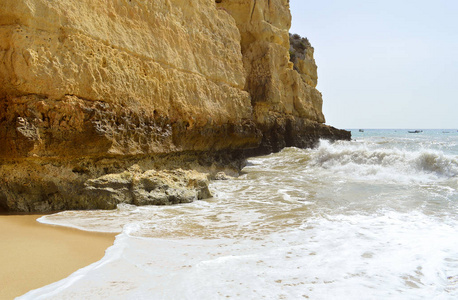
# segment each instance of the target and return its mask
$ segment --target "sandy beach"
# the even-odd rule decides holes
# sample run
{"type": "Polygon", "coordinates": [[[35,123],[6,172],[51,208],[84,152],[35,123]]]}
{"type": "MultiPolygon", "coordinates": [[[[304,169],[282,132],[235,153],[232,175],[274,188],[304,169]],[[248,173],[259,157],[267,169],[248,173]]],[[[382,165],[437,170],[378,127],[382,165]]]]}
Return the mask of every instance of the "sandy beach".
{"type": "Polygon", "coordinates": [[[1,284],[0,293],[0,299],[12,299],[29,291],[57,281],[66,277],[77,270],[101,259],[104,255],[106,249],[114,243],[115,234],[110,234],[86,232],[74,229],[42,224],[35,221],[41,215],[0,215],[0,280],[1,284]]]}

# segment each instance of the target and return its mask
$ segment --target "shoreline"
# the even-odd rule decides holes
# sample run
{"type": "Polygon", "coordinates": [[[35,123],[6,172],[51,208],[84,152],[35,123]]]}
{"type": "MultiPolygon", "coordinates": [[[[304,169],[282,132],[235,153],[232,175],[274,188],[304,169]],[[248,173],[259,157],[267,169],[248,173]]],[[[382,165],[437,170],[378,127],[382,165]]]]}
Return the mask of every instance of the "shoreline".
{"type": "Polygon", "coordinates": [[[0,215],[0,281],[2,285],[0,292],[0,299],[11,299],[23,295],[31,290],[39,288],[67,277],[74,272],[99,260],[105,255],[105,250],[112,245],[117,234],[109,233],[88,232],[76,229],[39,223],[35,220],[43,215],[0,215]]]}

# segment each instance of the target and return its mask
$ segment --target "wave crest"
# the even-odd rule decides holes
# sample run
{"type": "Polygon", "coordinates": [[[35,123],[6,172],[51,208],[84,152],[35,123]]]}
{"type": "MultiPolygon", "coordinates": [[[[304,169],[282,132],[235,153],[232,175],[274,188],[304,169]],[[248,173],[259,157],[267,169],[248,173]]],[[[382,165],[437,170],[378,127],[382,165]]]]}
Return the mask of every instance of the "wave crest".
{"type": "Polygon", "coordinates": [[[440,151],[426,150],[411,151],[393,148],[383,147],[371,148],[371,144],[352,142],[341,142],[331,143],[327,141],[321,141],[319,147],[311,151],[311,157],[310,166],[318,167],[340,173],[357,174],[357,175],[383,178],[395,180],[401,178],[414,180],[450,178],[458,175],[458,158],[447,155],[440,151]]]}

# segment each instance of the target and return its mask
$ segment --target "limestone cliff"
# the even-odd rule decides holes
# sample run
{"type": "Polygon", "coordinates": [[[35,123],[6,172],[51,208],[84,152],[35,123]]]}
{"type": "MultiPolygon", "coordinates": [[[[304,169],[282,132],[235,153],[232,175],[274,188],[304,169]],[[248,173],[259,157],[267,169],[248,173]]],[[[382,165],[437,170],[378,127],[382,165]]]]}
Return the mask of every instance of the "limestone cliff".
{"type": "MultiPolygon", "coordinates": [[[[196,169],[214,173],[224,168],[238,169],[245,155],[279,150],[285,146],[312,146],[320,137],[349,139],[348,133],[324,125],[321,94],[316,90],[316,74],[306,62],[295,68],[290,59],[289,29],[291,19],[288,0],[193,0],[160,0],[154,1],[132,0],[107,1],[95,0],[1,0],[0,13],[0,210],[15,211],[46,211],[73,208],[112,208],[121,202],[139,204],[152,203],[161,204],[183,202],[204,196],[202,181],[187,171],[163,171],[171,176],[177,172],[185,178],[176,188],[166,184],[158,184],[162,200],[140,201],[139,195],[150,195],[153,189],[134,183],[160,177],[162,173],[153,173],[152,169],[196,169]],[[186,185],[197,192],[189,194],[178,191],[186,185]]],[[[313,61],[313,51],[306,56],[313,61]]]]}

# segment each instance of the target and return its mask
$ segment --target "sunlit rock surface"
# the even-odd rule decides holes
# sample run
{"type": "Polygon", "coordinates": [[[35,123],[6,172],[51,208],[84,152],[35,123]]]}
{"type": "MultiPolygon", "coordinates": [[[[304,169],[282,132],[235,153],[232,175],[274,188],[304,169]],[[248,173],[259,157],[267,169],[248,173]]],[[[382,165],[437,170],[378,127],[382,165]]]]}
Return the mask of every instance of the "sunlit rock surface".
{"type": "Polygon", "coordinates": [[[253,0],[159,0],[155,1],[47,0],[1,0],[0,13],[0,211],[47,211],[64,209],[111,208],[122,202],[141,204],[161,204],[183,202],[200,197],[183,192],[183,201],[160,200],[150,193],[135,193],[131,186],[129,195],[144,195],[122,200],[123,185],[108,198],[89,193],[89,186],[104,176],[119,176],[135,165],[159,178],[152,170],[169,169],[171,173],[180,168],[212,174],[225,170],[236,173],[247,155],[277,151],[286,146],[312,147],[319,138],[349,139],[349,133],[324,125],[321,94],[315,89],[317,77],[311,46],[305,56],[291,63],[289,32],[291,20],[288,0],[257,1],[253,0]]]}

